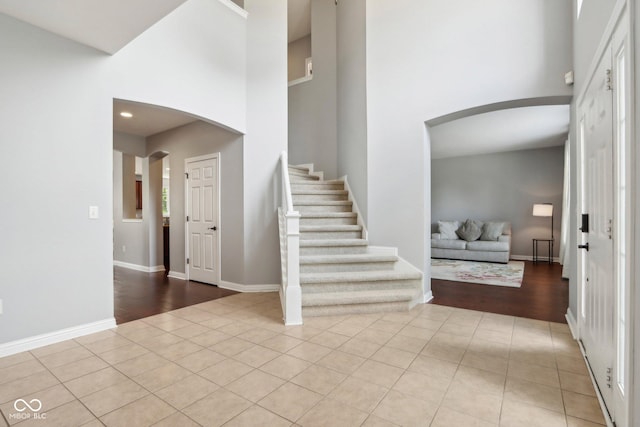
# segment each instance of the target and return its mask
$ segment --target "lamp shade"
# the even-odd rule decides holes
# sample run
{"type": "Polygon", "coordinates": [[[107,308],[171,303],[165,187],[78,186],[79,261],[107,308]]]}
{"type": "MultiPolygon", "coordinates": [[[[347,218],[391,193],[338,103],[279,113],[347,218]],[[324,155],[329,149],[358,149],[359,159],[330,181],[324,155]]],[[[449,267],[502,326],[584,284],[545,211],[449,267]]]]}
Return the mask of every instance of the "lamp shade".
{"type": "Polygon", "coordinates": [[[553,213],[553,205],[551,204],[534,204],[533,207],[533,216],[548,217],[552,217],[553,213]]]}

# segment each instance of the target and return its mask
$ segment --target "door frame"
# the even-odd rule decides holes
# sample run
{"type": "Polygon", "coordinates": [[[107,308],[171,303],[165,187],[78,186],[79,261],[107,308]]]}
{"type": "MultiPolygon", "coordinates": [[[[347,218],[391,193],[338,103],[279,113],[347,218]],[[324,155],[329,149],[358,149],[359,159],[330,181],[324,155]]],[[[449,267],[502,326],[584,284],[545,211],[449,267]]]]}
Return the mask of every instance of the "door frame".
{"type": "Polygon", "coordinates": [[[185,270],[186,280],[190,280],[190,266],[186,260],[190,258],[189,247],[189,223],[187,220],[187,214],[189,211],[189,183],[187,176],[188,164],[192,162],[215,159],[217,160],[217,177],[216,175],[217,187],[217,231],[216,258],[214,262],[217,267],[216,279],[216,286],[220,287],[221,281],[221,240],[222,240],[221,207],[221,153],[219,152],[209,154],[187,158],[184,161],[184,196],[185,209],[184,212],[184,225],[185,239],[184,244],[185,252],[185,270]]]}

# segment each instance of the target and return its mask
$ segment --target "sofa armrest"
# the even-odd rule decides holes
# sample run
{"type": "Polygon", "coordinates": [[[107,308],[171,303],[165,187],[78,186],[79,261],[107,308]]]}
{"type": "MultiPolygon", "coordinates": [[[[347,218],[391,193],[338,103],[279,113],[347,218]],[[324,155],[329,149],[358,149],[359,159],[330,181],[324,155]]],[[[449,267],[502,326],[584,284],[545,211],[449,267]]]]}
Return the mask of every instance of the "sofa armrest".
{"type": "Polygon", "coordinates": [[[506,242],[510,243],[511,237],[510,235],[500,235],[498,239],[499,242],[506,242]]]}
{"type": "Polygon", "coordinates": [[[440,233],[432,233],[431,238],[436,240],[440,240],[441,236],[440,233]]]}

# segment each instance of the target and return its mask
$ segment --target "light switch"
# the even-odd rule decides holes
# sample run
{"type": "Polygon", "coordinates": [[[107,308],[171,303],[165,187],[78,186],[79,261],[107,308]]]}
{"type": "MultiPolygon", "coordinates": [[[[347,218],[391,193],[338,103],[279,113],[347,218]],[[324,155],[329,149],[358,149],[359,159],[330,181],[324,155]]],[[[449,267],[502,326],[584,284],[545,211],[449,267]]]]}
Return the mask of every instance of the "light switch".
{"type": "Polygon", "coordinates": [[[99,211],[98,206],[89,206],[89,219],[98,219],[99,217],[99,211]]]}

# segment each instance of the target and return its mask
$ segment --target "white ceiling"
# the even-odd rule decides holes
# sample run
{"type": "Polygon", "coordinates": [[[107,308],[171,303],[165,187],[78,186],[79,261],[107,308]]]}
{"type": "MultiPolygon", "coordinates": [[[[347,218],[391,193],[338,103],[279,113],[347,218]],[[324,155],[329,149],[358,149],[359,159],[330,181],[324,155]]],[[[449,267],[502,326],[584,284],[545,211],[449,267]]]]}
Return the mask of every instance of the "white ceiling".
{"type": "Polygon", "coordinates": [[[563,145],[569,132],[570,111],[568,105],[543,105],[500,110],[486,113],[469,116],[431,127],[429,131],[431,143],[431,155],[433,159],[540,148],[563,145]]]}
{"type": "Polygon", "coordinates": [[[177,111],[144,104],[118,100],[114,100],[113,111],[113,130],[120,132],[145,137],[196,121],[197,119],[184,113],[177,111]],[[120,114],[123,110],[133,114],[132,118],[123,118],[120,114]]]}
{"type": "Polygon", "coordinates": [[[41,28],[53,33],[105,52],[111,54],[115,53],[150,27],[179,6],[187,0],[40,0],[0,0],[0,12],[41,28]]]}
{"type": "Polygon", "coordinates": [[[288,43],[299,39],[311,33],[311,0],[288,0],[288,43]]]}

